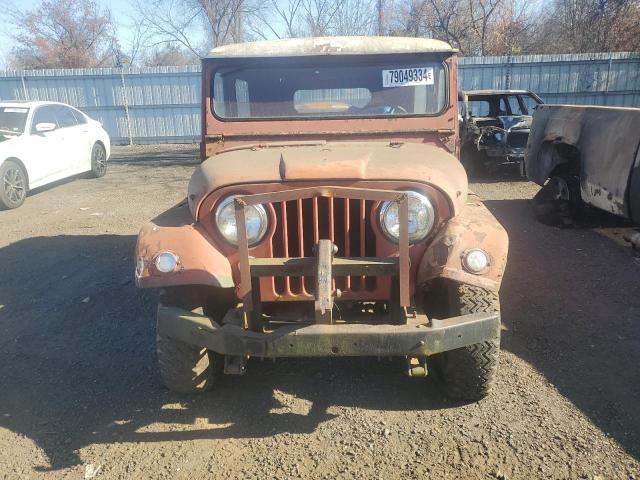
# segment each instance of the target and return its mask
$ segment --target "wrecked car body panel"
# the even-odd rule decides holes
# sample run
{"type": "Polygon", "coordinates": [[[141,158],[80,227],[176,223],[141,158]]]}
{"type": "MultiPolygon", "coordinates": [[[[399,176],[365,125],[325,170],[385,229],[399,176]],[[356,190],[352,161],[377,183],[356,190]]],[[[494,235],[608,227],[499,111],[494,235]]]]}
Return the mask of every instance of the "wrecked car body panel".
{"type": "Polygon", "coordinates": [[[483,159],[490,163],[519,163],[524,159],[528,137],[533,116],[533,111],[542,101],[539,97],[529,91],[521,90],[479,90],[461,92],[460,97],[461,142],[463,147],[484,155],[483,159]]]}
{"type": "Polygon", "coordinates": [[[571,168],[579,179],[580,195],[583,201],[599,209],[640,222],[640,159],[639,155],[640,137],[640,109],[631,108],[557,105],[544,105],[539,108],[535,115],[527,148],[525,164],[527,177],[532,181],[542,186],[553,176],[563,169],[571,168]]]}

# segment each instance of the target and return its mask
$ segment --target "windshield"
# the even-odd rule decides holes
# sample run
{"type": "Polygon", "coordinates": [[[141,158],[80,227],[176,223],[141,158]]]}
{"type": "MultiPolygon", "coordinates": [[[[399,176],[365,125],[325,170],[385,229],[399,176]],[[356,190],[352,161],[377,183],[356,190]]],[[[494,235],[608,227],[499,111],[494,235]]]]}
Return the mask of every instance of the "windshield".
{"type": "Polygon", "coordinates": [[[242,66],[223,66],[216,70],[212,85],[214,114],[223,119],[285,119],[347,117],[383,117],[434,115],[442,111],[446,102],[446,76],[443,64],[420,56],[412,56],[406,60],[386,60],[373,57],[361,58],[355,63],[353,59],[337,58],[311,62],[297,60],[295,65],[290,59],[287,63],[244,62],[242,66]]]}
{"type": "Polygon", "coordinates": [[[495,95],[483,95],[469,96],[468,102],[469,110],[469,114],[474,117],[493,117],[511,115],[532,115],[536,107],[540,102],[536,98],[531,95],[525,94],[497,94],[495,95]]]}
{"type": "Polygon", "coordinates": [[[26,120],[29,110],[28,108],[3,106],[0,106],[0,134],[17,135],[23,133],[25,126],[26,120]]]}

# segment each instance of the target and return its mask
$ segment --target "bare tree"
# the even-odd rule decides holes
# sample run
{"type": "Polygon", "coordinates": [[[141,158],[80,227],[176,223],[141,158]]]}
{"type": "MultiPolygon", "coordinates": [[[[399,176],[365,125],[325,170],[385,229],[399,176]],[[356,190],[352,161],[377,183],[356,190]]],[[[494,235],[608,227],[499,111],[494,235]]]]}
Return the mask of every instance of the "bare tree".
{"type": "Polygon", "coordinates": [[[112,56],[116,43],[109,9],[99,9],[94,0],[46,0],[32,10],[22,11],[18,9],[12,10],[11,21],[15,27],[14,40],[16,44],[11,53],[12,63],[15,67],[39,69],[46,68],[75,68],[109,66],[113,60],[112,56]]]}
{"type": "Polygon", "coordinates": [[[306,36],[326,36],[333,34],[334,21],[335,17],[339,10],[342,0],[302,0],[301,6],[303,23],[306,36]]]}
{"type": "Polygon", "coordinates": [[[142,25],[147,33],[146,47],[151,49],[176,45],[196,56],[201,56],[210,48],[229,43],[243,41],[243,19],[258,10],[257,2],[262,0],[136,0],[137,21],[142,25]]]}
{"type": "Polygon", "coordinates": [[[130,33],[129,39],[122,50],[123,54],[126,58],[126,63],[130,65],[135,65],[145,53],[146,48],[146,44],[150,35],[149,27],[138,19],[132,18],[129,24],[124,26],[130,33]]]}
{"type": "Polygon", "coordinates": [[[264,3],[257,5],[252,14],[247,16],[245,23],[250,35],[261,39],[276,38],[292,38],[306,35],[300,23],[301,10],[302,0],[290,0],[286,1],[274,0],[267,0],[264,3]]]}
{"type": "Polygon", "coordinates": [[[135,9],[137,14],[136,21],[148,32],[145,42],[145,47],[151,49],[169,45],[179,45],[195,55],[201,55],[204,51],[204,47],[194,42],[193,38],[199,38],[196,33],[198,26],[198,21],[202,12],[193,4],[180,0],[136,0],[135,9]]]}
{"type": "Polygon", "coordinates": [[[147,66],[164,66],[187,65],[198,63],[198,57],[193,55],[192,53],[177,45],[169,45],[171,44],[160,47],[162,48],[156,48],[146,54],[143,59],[142,63],[147,66]]]}
{"type": "Polygon", "coordinates": [[[378,0],[343,0],[337,3],[338,7],[332,21],[333,26],[332,33],[336,35],[372,35],[378,32],[378,0]]]}
{"type": "Polygon", "coordinates": [[[405,3],[404,9],[396,7],[396,18],[400,15],[405,17],[399,23],[405,26],[401,28],[396,27],[396,33],[412,36],[436,38],[446,41],[463,53],[471,51],[476,43],[475,34],[472,28],[468,3],[460,0],[410,0],[405,3]]]}
{"type": "Polygon", "coordinates": [[[207,33],[210,38],[210,46],[214,47],[228,43],[241,42],[243,38],[242,31],[242,23],[243,17],[252,12],[254,8],[248,0],[193,0],[196,10],[199,11],[204,21],[207,33]]]}
{"type": "Polygon", "coordinates": [[[476,34],[479,40],[480,49],[479,50],[480,55],[486,55],[486,50],[487,38],[491,20],[492,20],[497,9],[501,2],[501,0],[469,0],[469,14],[472,27],[476,34]]]}
{"type": "Polygon", "coordinates": [[[545,35],[540,47],[543,51],[588,52],[620,50],[635,50],[639,47],[640,23],[640,2],[636,0],[554,0],[549,14],[540,21],[544,25],[545,35]]]}
{"type": "Polygon", "coordinates": [[[491,31],[486,46],[486,53],[494,55],[505,55],[531,52],[535,50],[536,41],[535,28],[536,17],[532,13],[531,3],[527,0],[503,0],[495,19],[492,23],[491,31]]]}
{"type": "Polygon", "coordinates": [[[469,50],[471,41],[470,36],[472,25],[470,18],[470,12],[467,4],[456,0],[428,0],[428,5],[431,11],[431,26],[435,36],[447,42],[464,53],[469,50]]]}

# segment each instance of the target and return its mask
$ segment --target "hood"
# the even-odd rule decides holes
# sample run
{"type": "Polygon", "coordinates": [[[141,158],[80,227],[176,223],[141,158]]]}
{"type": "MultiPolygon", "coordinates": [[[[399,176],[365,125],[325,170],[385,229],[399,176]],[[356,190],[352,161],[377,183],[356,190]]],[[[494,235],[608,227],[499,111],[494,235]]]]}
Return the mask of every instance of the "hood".
{"type": "Polygon", "coordinates": [[[19,135],[6,135],[2,133],[0,133],[0,144],[2,144],[2,148],[11,143],[15,143],[13,141],[19,137],[19,135]]]}
{"type": "Polygon", "coordinates": [[[458,213],[466,201],[468,184],[464,169],[458,160],[443,148],[431,144],[374,142],[344,142],[328,143],[322,142],[314,144],[268,145],[249,147],[221,153],[209,158],[198,167],[191,178],[188,189],[189,203],[195,218],[202,200],[210,193],[222,187],[247,184],[298,181],[310,181],[330,185],[332,180],[387,180],[421,182],[436,187],[449,197],[454,215],[458,213]]]}

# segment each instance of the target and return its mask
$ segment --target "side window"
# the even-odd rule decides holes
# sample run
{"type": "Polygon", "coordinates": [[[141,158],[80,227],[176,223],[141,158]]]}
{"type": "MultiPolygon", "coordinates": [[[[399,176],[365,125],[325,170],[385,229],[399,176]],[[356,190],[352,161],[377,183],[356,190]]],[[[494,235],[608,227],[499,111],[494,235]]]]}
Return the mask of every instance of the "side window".
{"type": "Polygon", "coordinates": [[[501,97],[499,103],[499,110],[496,114],[500,116],[503,115],[507,115],[509,114],[509,110],[506,101],[506,97],[501,97]]]}
{"type": "Polygon", "coordinates": [[[34,114],[32,122],[32,132],[36,132],[35,128],[37,124],[42,123],[52,123],[58,125],[55,113],[55,110],[53,106],[42,106],[38,107],[34,114]]]}
{"type": "Polygon", "coordinates": [[[77,124],[83,124],[87,123],[86,117],[80,112],[76,110],[72,109],[70,109],[76,119],[77,124]]]}
{"type": "Polygon", "coordinates": [[[71,127],[77,125],[77,121],[75,116],[73,112],[70,108],[64,106],[58,105],[54,107],[59,126],[61,128],[71,127]]]}
{"type": "Polygon", "coordinates": [[[526,110],[525,114],[532,115],[539,104],[537,100],[534,98],[528,95],[521,95],[520,98],[526,110]]]}
{"type": "Polygon", "coordinates": [[[485,100],[469,100],[468,105],[469,103],[469,113],[474,117],[488,117],[490,114],[490,105],[489,101],[485,100]]]}
{"type": "Polygon", "coordinates": [[[507,97],[509,102],[510,110],[512,115],[523,115],[527,113],[523,112],[516,96],[510,95],[512,96],[507,97]]]}

